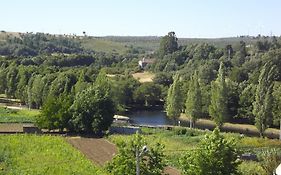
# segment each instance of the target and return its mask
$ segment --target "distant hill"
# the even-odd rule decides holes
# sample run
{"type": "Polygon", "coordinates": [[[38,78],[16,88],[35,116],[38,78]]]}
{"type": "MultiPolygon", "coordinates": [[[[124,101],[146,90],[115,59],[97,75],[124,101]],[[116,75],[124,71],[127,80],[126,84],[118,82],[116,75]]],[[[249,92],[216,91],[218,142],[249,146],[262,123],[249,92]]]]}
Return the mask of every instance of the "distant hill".
{"type": "MultiPolygon", "coordinates": [[[[117,53],[122,54],[128,52],[133,48],[137,49],[142,50],[147,53],[155,52],[159,47],[161,37],[157,36],[106,36],[102,37],[86,36],[64,35],[51,35],[54,36],[70,39],[68,40],[73,40],[80,43],[82,48],[86,50],[90,50],[99,52],[112,53],[117,53]]],[[[229,44],[234,46],[238,44],[242,39],[247,45],[267,37],[261,37],[244,36],[240,37],[218,38],[210,38],[212,39],[204,38],[179,38],[178,41],[179,45],[184,45],[205,43],[212,44],[218,47],[223,48],[229,44]]],[[[5,42],[9,37],[15,37],[20,38],[22,33],[16,32],[10,32],[0,31],[0,44],[5,42]]],[[[45,34],[48,35],[50,34],[45,34]]]]}
{"type": "MultiPolygon", "coordinates": [[[[129,46],[131,45],[135,47],[139,47],[143,48],[147,51],[154,51],[158,49],[160,42],[161,37],[155,36],[106,36],[101,38],[119,43],[122,43],[129,46]]],[[[249,36],[242,36],[244,37],[239,37],[219,38],[179,38],[178,41],[179,45],[197,44],[204,43],[212,44],[218,47],[222,48],[229,44],[233,45],[237,44],[241,41],[247,42],[245,43],[248,44],[252,44],[258,40],[260,38],[249,36]]]]}

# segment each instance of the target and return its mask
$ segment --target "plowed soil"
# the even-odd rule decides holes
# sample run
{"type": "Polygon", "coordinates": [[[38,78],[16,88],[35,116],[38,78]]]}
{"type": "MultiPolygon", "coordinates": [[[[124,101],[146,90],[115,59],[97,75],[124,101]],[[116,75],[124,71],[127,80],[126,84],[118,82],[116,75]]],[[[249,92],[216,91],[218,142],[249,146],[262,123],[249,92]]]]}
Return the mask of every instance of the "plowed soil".
{"type": "MultiPolygon", "coordinates": [[[[87,158],[91,160],[96,164],[103,166],[108,161],[110,161],[117,152],[117,150],[116,146],[105,139],[101,138],[93,138],[73,137],[67,137],[66,140],[72,145],[83,153],[87,158]]],[[[165,170],[164,174],[175,175],[180,175],[179,171],[174,168],[170,167],[166,167],[165,170]]]]}

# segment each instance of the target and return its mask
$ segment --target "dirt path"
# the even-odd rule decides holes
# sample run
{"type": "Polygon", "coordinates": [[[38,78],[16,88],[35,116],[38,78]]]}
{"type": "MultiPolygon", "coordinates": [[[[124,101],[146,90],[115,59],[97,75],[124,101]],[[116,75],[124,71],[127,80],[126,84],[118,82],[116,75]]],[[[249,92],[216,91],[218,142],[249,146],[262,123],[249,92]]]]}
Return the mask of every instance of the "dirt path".
{"type": "MultiPolygon", "coordinates": [[[[102,166],[108,161],[110,161],[117,152],[117,150],[116,146],[105,139],[101,138],[92,138],[72,137],[67,137],[66,140],[72,145],[76,148],[80,150],[87,158],[91,160],[95,163],[102,166]]],[[[170,167],[166,167],[165,170],[165,174],[174,175],[180,175],[179,171],[174,168],[170,167]]]]}
{"type": "Polygon", "coordinates": [[[0,133],[11,133],[9,132],[18,133],[16,132],[20,133],[23,132],[23,124],[21,123],[0,123],[0,133]]]}

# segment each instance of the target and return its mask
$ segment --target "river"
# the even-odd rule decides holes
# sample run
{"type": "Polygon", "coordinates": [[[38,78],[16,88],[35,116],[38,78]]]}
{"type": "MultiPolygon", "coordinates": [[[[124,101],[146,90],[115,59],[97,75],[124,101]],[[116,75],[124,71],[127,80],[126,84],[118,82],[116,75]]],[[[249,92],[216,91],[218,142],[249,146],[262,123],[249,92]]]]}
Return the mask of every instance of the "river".
{"type": "Polygon", "coordinates": [[[138,111],[130,112],[128,115],[129,118],[130,116],[131,121],[133,124],[146,125],[171,125],[172,123],[172,121],[168,119],[165,112],[161,111],[153,111],[141,110],[143,111],[138,111]]]}

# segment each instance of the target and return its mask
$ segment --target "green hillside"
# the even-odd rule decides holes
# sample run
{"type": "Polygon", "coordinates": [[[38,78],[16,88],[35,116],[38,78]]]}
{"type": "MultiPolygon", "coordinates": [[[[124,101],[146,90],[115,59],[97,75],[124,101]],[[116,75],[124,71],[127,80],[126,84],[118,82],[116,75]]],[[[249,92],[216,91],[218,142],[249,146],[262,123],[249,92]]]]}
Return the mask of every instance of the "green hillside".
{"type": "Polygon", "coordinates": [[[83,47],[87,50],[93,50],[99,52],[114,53],[118,53],[122,54],[126,52],[126,50],[128,50],[123,43],[112,41],[108,40],[104,38],[90,37],[88,37],[81,40],[81,42],[82,47],[83,47]]]}

